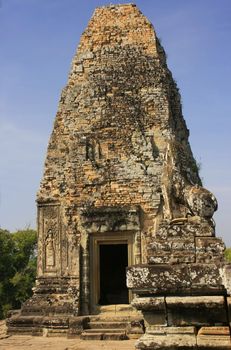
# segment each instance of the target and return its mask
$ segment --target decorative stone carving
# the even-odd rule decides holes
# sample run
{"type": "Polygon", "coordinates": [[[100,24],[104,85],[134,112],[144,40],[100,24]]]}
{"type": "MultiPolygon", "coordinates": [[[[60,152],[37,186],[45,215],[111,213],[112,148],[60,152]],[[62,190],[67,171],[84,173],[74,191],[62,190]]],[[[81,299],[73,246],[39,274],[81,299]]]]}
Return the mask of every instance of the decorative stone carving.
{"type": "Polygon", "coordinates": [[[38,244],[38,275],[40,276],[46,272],[55,272],[60,264],[60,209],[59,205],[55,204],[51,204],[43,206],[42,205],[38,207],[38,237],[39,235],[38,244]]]}
{"type": "Polygon", "coordinates": [[[91,138],[86,140],[86,160],[95,161],[99,160],[101,157],[101,148],[99,142],[91,138]]]}
{"type": "Polygon", "coordinates": [[[217,201],[213,194],[207,190],[201,187],[197,186],[193,186],[188,188],[185,190],[185,195],[190,209],[195,216],[198,216],[204,218],[212,218],[212,217],[214,213],[217,209],[217,201]]]}
{"type": "Polygon", "coordinates": [[[47,235],[45,241],[45,247],[46,245],[45,252],[45,265],[47,269],[52,268],[54,267],[56,262],[55,261],[55,251],[54,238],[54,234],[52,230],[50,228],[47,233],[47,235]]]}

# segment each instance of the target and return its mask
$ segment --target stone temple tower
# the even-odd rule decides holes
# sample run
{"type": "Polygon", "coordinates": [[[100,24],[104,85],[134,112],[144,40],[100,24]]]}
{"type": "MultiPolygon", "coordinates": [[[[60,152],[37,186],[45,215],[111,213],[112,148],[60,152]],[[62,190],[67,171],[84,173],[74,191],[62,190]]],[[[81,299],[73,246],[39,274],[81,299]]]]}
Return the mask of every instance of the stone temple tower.
{"type": "MultiPolygon", "coordinates": [[[[217,207],[216,199],[210,192],[202,187],[197,165],[188,142],[189,132],[183,118],[179,91],[166,63],[165,53],[151,24],[135,5],[128,4],[97,8],[80,40],[78,48],[73,60],[67,84],[62,92],[54,125],[48,147],[43,178],[37,195],[38,213],[38,267],[36,284],[32,298],[23,304],[20,314],[14,314],[8,321],[9,334],[14,332],[41,334],[54,332],[90,337],[91,322],[100,322],[102,311],[114,305],[118,312],[114,317],[122,317],[121,310],[131,313],[132,321],[126,318],[124,334],[120,339],[136,333],[140,339],[136,345],[138,349],[196,349],[230,349],[229,332],[230,281],[228,271],[230,267],[223,260],[224,245],[221,239],[215,237],[213,214],[217,207]]],[[[93,332],[97,339],[111,339],[102,326],[100,332],[93,332]]]]}

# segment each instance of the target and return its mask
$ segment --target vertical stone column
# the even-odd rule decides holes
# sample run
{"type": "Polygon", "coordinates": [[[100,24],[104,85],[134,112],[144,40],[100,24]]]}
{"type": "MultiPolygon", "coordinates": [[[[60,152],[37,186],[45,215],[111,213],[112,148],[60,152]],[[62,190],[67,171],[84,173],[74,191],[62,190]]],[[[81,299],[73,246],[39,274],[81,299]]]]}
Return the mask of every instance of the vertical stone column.
{"type": "Polygon", "coordinates": [[[89,236],[87,233],[86,236],[84,244],[82,247],[81,260],[81,307],[81,311],[83,315],[88,315],[90,312],[89,308],[90,306],[90,268],[89,247],[89,236]]]}

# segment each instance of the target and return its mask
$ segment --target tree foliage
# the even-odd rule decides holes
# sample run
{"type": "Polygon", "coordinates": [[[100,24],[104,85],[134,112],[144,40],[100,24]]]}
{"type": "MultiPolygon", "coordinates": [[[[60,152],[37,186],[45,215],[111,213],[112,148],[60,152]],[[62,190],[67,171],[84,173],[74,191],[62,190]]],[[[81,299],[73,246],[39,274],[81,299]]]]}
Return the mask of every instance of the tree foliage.
{"type": "Polygon", "coordinates": [[[228,262],[231,263],[231,248],[227,248],[225,251],[225,257],[228,262]]]}
{"type": "Polygon", "coordinates": [[[31,229],[19,230],[17,232],[11,233],[6,230],[0,229],[0,319],[6,316],[7,311],[10,309],[20,308],[22,302],[29,298],[32,293],[32,289],[36,274],[36,252],[37,240],[36,231],[31,229]]]}

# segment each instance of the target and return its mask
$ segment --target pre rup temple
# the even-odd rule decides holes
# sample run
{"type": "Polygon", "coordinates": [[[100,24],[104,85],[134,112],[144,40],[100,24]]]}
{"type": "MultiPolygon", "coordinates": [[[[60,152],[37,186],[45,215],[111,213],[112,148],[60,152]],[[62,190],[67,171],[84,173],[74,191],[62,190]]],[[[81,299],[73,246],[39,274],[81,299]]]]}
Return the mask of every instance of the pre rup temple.
{"type": "Polygon", "coordinates": [[[231,308],[231,267],[224,262],[224,244],[220,238],[216,238],[213,216],[218,204],[212,193],[203,188],[188,140],[189,134],[182,113],[180,95],[176,84],[167,66],[165,53],[151,24],[135,5],[127,4],[97,8],[80,40],[78,48],[73,60],[67,84],[62,92],[54,125],[48,147],[44,172],[37,198],[38,212],[38,263],[37,278],[33,296],[23,304],[21,311],[12,315],[8,320],[8,334],[60,335],[81,337],[85,339],[120,339],[137,338],[136,349],[231,349],[230,338],[231,308]]]}

